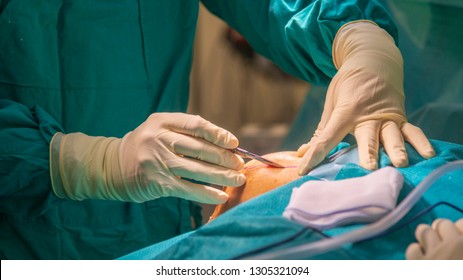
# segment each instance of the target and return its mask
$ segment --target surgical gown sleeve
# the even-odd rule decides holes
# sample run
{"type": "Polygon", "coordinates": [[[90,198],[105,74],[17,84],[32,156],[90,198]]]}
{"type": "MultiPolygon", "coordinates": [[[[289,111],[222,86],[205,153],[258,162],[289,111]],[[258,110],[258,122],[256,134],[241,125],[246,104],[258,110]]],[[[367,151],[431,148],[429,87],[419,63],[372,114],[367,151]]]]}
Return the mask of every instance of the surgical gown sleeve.
{"type": "Polygon", "coordinates": [[[52,192],[49,171],[49,143],[55,132],[62,130],[52,117],[39,107],[28,108],[21,104],[8,100],[0,100],[0,212],[14,215],[29,216],[39,215],[60,201],[52,192]]]}
{"type": "Polygon", "coordinates": [[[392,37],[397,38],[397,29],[385,8],[375,0],[291,0],[274,0],[260,1],[238,0],[202,0],[206,7],[213,13],[221,18],[245,37],[255,50],[273,61],[285,71],[308,82],[326,85],[337,72],[332,60],[332,44],[338,29],[348,22],[360,20],[371,20],[387,31],[392,37]]]}

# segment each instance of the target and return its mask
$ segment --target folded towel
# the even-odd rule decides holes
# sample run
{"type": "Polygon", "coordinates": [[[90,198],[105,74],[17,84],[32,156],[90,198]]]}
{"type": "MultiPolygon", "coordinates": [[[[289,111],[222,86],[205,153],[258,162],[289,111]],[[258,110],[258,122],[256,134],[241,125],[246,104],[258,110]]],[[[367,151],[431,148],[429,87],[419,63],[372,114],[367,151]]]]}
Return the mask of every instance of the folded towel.
{"type": "Polygon", "coordinates": [[[376,221],[391,211],[396,205],[398,196],[403,185],[403,176],[394,167],[385,167],[362,177],[333,181],[310,181],[303,184],[298,188],[293,189],[290,201],[283,214],[284,217],[299,223],[319,230],[323,230],[349,224],[358,223],[366,223],[376,221]]]}

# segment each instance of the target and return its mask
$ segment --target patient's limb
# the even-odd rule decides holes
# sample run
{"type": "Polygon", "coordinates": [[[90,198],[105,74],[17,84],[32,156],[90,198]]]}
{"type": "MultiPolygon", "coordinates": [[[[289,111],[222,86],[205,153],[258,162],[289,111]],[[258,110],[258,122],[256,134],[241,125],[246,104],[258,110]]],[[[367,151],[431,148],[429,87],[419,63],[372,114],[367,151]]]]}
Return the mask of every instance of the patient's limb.
{"type": "Polygon", "coordinates": [[[432,227],[424,224],[420,224],[415,231],[415,235],[419,243],[413,243],[409,245],[406,251],[406,258],[410,260],[463,260],[463,218],[454,223],[445,219],[437,219],[432,223],[432,227]]]}
{"type": "Polygon", "coordinates": [[[228,210],[241,203],[250,199],[293,181],[299,177],[297,170],[297,167],[301,158],[298,157],[296,152],[288,151],[266,154],[265,158],[286,166],[286,168],[274,168],[254,160],[247,162],[242,172],[243,172],[247,179],[245,184],[241,188],[231,187],[224,187],[224,191],[229,195],[229,200],[225,203],[217,206],[210,219],[211,220],[228,210]]]}

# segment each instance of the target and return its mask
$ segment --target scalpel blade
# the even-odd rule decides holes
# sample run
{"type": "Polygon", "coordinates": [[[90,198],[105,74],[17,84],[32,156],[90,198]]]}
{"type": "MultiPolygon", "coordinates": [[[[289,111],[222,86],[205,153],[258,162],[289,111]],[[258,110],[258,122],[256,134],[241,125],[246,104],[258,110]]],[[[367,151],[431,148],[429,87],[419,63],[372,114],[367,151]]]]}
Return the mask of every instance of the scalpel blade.
{"type": "Polygon", "coordinates": [[[242,157],[246,158],[250,158],[258,161],[268,165],[273,166],[271,167],[285,168],[285,166],[279,164],[273,161],[268,160],[263,157],[256,154],[250,152],[241,148],[234,148],[236,149],[231,149],[232,152],[242,157]]]}

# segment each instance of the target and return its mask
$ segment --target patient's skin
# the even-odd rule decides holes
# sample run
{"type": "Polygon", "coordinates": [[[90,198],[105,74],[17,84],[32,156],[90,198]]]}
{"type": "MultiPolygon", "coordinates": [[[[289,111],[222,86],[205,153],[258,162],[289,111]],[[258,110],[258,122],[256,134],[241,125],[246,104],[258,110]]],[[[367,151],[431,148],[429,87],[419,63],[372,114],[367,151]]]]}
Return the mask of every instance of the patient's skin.
{"type": "Polygon", "coordinates": [[[299,177],[297,167],[301,159],[298,157],[296,152],[292,151],[284,151],[265,155],[264,157],[285,166],[285,168],[277,168],[269,166],[254,160],[247,162],[242,172],[247,178],[246,183],[241,187],[224,187],[223,191],[225,191],[229,196],[229,200],[225,203],[217,206],[209,221],[210,221],[226,211],[243,202],[295,180],[299,177]]]}

